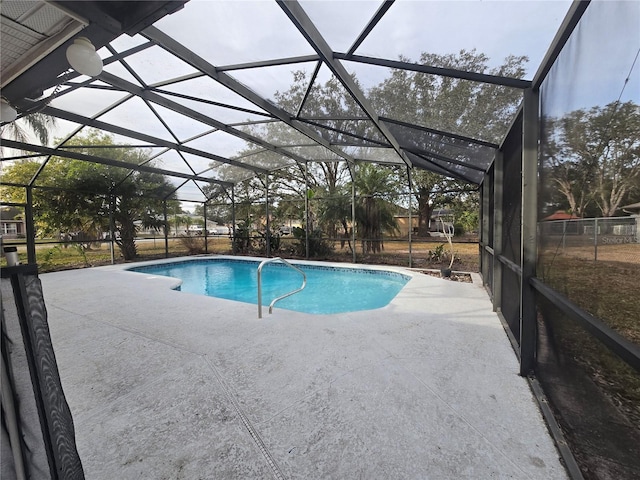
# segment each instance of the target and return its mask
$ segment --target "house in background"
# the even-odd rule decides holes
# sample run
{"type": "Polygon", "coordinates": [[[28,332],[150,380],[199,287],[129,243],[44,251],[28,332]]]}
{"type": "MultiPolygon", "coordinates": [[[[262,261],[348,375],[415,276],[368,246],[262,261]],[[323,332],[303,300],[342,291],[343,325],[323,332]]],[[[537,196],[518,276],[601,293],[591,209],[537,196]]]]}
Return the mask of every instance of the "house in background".
{"type": "Polygon", "coordinates": [[[626,205],[619,208],[625,213],[631,214],[633,216],[640,216],[640,202],[628,205],[626,205]]]}
{"type": "Polygon", "coordinates": [[[625,213],[631,214],[629,215],[635,218],[635,229],[634,233],[636,243],[640,243],[640,202],[628,205],[619,208],[625,213]]]}
{"type": "Polygon", "coordinates": [[[540,221],[548,221],[569,220],[574,220],[582,218],[571,213],[568,213],[562,210],[557,210],[557,211],[550,215],[546,217],[541,219],[540,221]]]}
{"type": "MultiPolygon", "coordinates": [[[[435,209],[431,212],[431,216],[429,220],[428,228],[429,236],[436,237],[444,237],[446,233],[454,232],[453,221],[453,211],[449,209],[440,208],[442,209],[435,209]]],[[[398,226],[398,231],[394,232],[393,236],[408,238],[409,226],[409,214],[402,214],[393,216],[396,221],[398,226]]],[[[412,235],[417,236],[419,227],[419,219],[417,213],[411,216],[412,235]]]]}
{"type": "Polygon", "coordinates": [[[10,239],[23,238],[26,233],[26,225],[24,217],[24,210],[20,208],[9,206],[2,206],[0,209],[0,235],[5,239],[10,239]]]}

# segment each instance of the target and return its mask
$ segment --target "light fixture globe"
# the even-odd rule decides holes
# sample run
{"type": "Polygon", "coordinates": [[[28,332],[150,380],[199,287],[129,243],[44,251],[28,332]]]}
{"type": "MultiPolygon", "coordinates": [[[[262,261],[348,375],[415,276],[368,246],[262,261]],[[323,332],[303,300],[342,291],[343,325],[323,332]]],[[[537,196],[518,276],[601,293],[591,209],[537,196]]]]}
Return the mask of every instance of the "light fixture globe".
{"type": "Polygon", "coordinates": [[[79,37],[74,40],[74,43],[67,48],[66,57],[69,63],[74,70],[81,74],[93,77],[98,75],[102,72],[103,64],[92,43],[85,37],[79,37]]]}
{"type": "Polygon", "coordinates": [[[0,122],[4,123],[13,122],[17,117],[17,112],[3,97],[0,101],[0,122]]]}

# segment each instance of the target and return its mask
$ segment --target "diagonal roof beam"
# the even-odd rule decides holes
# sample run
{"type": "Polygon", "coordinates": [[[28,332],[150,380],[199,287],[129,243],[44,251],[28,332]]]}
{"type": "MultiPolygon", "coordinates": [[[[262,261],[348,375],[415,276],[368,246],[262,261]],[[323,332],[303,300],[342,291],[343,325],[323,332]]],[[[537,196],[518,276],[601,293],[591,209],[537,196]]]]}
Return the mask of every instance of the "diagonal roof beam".
{"type": "Polygon", "coordinates": [[[216,69],[219,72],[224,71],[248,69],[262,67],[276,66],[312,62],[317,62],[319,59],[317,55],[308,55],[304,56],[301,56],[270,60],[250,62],[248,63],[217,66],[216,69]]]}
{"type": "Polygon", "coordinates": [[[318,61],[310,79],[309,83],[306,90],[302,100],[295,115],[296,119],[300,119],[300,115],[311,92],[318,74],[322,66],[322,62],[318,61]]]}
{"type": "MultiPolygon", "coordinates": [[[[107,72],[102,71],[99,78],[103,81],[113,86],[121,89],[139,97],[143,100],[157,104],[205,124],[216,128],[251,143],[256,144],[299,162],[304,162],[307,160],[295,155],[252,135],[231,127],[226,124],[201,113],[147,89],[143,88],[107,72]]],[[[249,168],[245,164],[243,168],[249,168]]]]}
{"type": "Polygon", "coordinates": [[[220,72],[211,64],[154,26],[149,26],[140,33],[147,38],[154,41],[161,47],[178,58],[205,74],[259,107],[317,143],[321,144],[345,160],[352,162],[353,158],[321,137],[313,130],[293,120],[291,114],[268,101],[224,72],[220,72]]]}
{"type": "MultiPolygon", "coordinates": [[[[43,113],[75,123],[88,126],[149,143],[153,145],[160,146],[216,161],[260,173],[267,173],[266,169],[255,167],[223,157],[187,146],[131,130],[101,121],[62,110],[51,107],[46,107],[43,111],[43,113]]],[[[58,148],[64,148],[63,144],[58,148]]],[[[58,155],[57,152],[52,155],[58,155]]]]}
{"type": "Polygon", "coordinates": [[[425,163],[422,168],[429,169],[429,165],[436,167],[435,173],[438,173],[442,175],[448,175],[452,177],[457,179],[462,180],[468,183],[477,184],[477,182],[467,177],[461,173],[454,170],[441,165],[424,155],[416,155],[418,159],[425,163]]]}
{"type": "Polygon", "coordinates": [[[470,143],[495,149],[499,149],[499,145],[494,143],[476,139],[469,137],[444,131],[422,126],[386,117],[380,117],[380,120],[384,122],[391,123],[416,130],[422,131],[449,138],[464,141],[470,143]]]}
{"type": "MultiPolygon", "coordinates": [[[[369,143],[375,144],[381,146],[388,147],[391,146],[387,143],[372,139],[370,139],[362,135],[355,134],[344,130],[332,127],[316,122],[308,120],[300,120],[306,123],[312,125],[331,131],[345,135],[362,140],[369,143]]],[[[353,144],[357,146],[363,146],[359,145],[353,144]]]]}
{"type": "MultiPolygon", "coordinates": [[[[149,109],[157,119],[174,139],[179,144],[179,139],[164,119],[158,112],[156,108],[148,100],[144,99],[143,100],[149,109]]],[[[132,76],[141,85],[146,89],[148,88],[148,85],[129,64],[125,59],[121,59],[120,63],[132,76]]],[[[117,54],[114,48],[109,44],[105,47],[113,54],[117,54]]],[[[190,165],[185,161],[189,167],[190,169],[190,165]]],[[[194,174],[196,173],[191,169],[194,174]]]]}
{"type": "Polygon", "coordinates": [[[149,87],[150,90],[164,95],[171,96],[205,104],[242,112],[263,117],[272,118],[268,113],[227,104],[197,97],[189,95],[170,91],[158,88],[154,85],[149,87]]]}
{"type": "Polygon", "coordinates": [[[407,165],[411,167],[411,163],[402,150],[398,142],[386,126],[380,122],[377,114],[351,76],[340,62],[334,59],[334,53],[326,41],[298,2],[294,0],[276,0],[279,5],[292,22],[318,54],[349,93],[362,109],[407,165]]]}
{"type": "MultiPolygon", "coordinates": [[[[459,160],[453,159],[449,157],[426,150],[415,148],[406,148],[407,151],[412,153],[418,156],[425,157],[429,157],[433,159],[442,161],[453,165],[457,165],[463,167],[467,169],[479,171],[484,173],[488,167],[482,167],[478,166],[459,160]]],[[[442,164],[442,168],[446,168],[442,164]]]]}
{"type": "Polygon", "coordinates": [[[182,178],[216,184],[231,186],[233,183],[218,180],[210,178],[157,168],[146,165],[138,165],[127,162],[70,151],[60,150],[49,147],[38,145],[24,143],[6,139],[1,139],[0,145],[12,148],[35,152],[52,156],[57,156],[106,165],[144,172],[155,173],[167,176],[182,178]]]}
{"type": "Polygon", "coordinates": [[[395,0],[385,0],[382,4],[378,9],[370,21],[365,27],[361,33],[353,44],[349,49],[347,53],[347,56],[353,55],[355,51],[366,38],[373,29],[386,13],[390,7],[391,7],[395,0]]]}
{"type": "Polygon", "coordinates": [[[334,58],[344,60],[392,68],[412,71],[478,82],[491,84],[520,89],[526,89],[531,87],[532,82],[527,80],[470,72],[459,70],[418,64],[414,63],[363,56],[334,52],[334,58]]]}

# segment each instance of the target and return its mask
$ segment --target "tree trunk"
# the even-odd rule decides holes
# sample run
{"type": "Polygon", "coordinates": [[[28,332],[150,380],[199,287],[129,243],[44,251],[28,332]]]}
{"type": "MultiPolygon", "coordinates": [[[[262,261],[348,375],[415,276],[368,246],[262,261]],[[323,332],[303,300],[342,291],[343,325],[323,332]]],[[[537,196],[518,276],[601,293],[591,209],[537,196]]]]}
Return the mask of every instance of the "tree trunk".
{"type": "Polygon", "coordinates": [[[120,225],[120,239],[116,241],[116,242],[120,249],[125,261],[134,260],[137,256],[137,248],[135,242],[135,224],[127,217],[120,225]]]}
{"type": "Polygon", "coordinates": [[[341,223],[343,228],[343,232],[341,240],[341,248],[344,248],[345,240],[348,245],[349,251],[349,252],[353,252],[353,248],[351,244],[351,237],[346,220],[346,219],[342,218],[341,223]]]}
{"type": "Polygon", "coordinates": [[[432,207],[429,201],[430,197],[429,193],[427,192],[420,191],[418,197],[418,237],[425,237],[429,236],[429,223],[432,211],[432,207]]]}
{"type": "Polygon", "coordinates": [[[382,233],[379,218],[379,212],[376,203],[376,199],[372,197],[365,197],[363,228],[363,253],[380,253],[383,249],[382,233]]]}

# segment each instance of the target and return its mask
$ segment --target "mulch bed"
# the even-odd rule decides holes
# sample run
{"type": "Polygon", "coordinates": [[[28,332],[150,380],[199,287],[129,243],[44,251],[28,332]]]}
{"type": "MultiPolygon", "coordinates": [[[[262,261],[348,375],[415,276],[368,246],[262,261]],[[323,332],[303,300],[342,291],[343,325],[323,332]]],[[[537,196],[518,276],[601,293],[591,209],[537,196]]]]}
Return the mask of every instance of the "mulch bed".
{"type": "Polygon", "coordinates": [[[472,279],[470,273],[451,272],[451,275],[449,277],[445,277],[440,271],[434,270],[417,270],[418,272],[435,277],[441,278],[445,280],[461,282],[468,283],[472,283],[472,279]]]}

